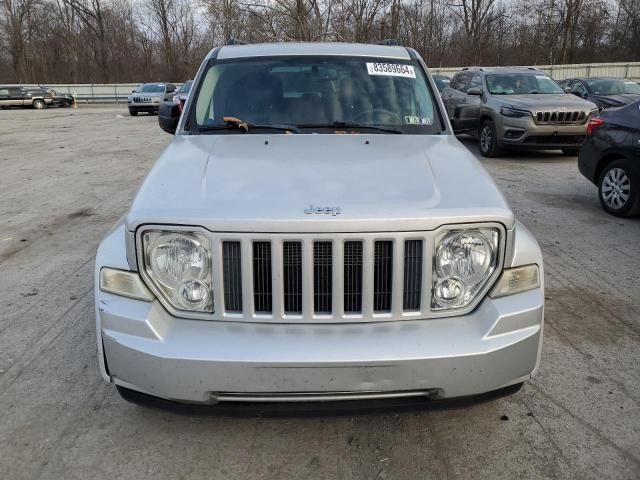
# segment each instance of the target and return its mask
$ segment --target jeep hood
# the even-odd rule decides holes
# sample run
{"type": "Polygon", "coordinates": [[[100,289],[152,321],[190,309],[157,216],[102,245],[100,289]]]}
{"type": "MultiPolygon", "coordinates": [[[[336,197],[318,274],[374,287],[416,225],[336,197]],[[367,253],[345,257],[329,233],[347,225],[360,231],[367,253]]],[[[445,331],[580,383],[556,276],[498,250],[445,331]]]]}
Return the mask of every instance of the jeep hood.
{"type": "Polygon", "coordinates": [[[224,134],[220,135],[177,136],[152,169],[143,183],[127,216],[127,228],[134,230],[142,224],[171,224],[201,226],[213,231],[274,232],[348,232],[432,230],[443,224],[488,221],[502,222],[508,229],[513,225],[514,217],[504,198],[478,160],[452,135],[428,136],[381,134],[372,135],[278,134],[224,134]],[[304,213],[312,207],[338,207],[341,214],[325,213],[304,213]]]}
{"type": "Polygon", "coordinates": [[[515,108],[531,111],[538,111],[564,109],[568,110],[573,109],[579,109],[588,112],[597,106],[589,101],[578,97],[572,94],[528,94],[526,95],[510,95],[498,96],[505,104],[515,108]]]}

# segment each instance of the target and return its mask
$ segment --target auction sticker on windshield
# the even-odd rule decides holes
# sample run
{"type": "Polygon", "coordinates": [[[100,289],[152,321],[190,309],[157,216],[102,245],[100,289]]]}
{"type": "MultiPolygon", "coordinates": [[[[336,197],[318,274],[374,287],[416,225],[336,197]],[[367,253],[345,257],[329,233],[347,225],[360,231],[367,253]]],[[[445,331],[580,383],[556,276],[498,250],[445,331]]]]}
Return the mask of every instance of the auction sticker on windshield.
{"type": "Polygon", "coordinates": [[[399,77],[416,78],[414,67],[411,65],[400,64],[367,62],[366,64],[368,73],[370,75],[397,76],[399,77]]]}

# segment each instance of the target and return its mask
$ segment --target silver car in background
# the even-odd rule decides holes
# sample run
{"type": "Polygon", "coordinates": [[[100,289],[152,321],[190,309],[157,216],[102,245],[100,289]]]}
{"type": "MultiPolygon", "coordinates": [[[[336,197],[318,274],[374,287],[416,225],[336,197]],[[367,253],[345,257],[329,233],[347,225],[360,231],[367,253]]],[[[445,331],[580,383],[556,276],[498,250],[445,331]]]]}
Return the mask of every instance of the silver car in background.
{"type": "Polygon", "coordinates": [[[468,67],[454,76],[442,95],[448,115],[456,132],[471,132],[478,136],[481,155],[492,157],[500,155],[503,149],[559,149],[568,155],[576,155],[586,136],[586,126],[590,117],[598,113],[596,105],[567,92],[545,73],[532,67],[468,67]]]}
{"type": "Polygon", "coordinates": [[[107,235],[98,249],[95,272],[96,328],[100,370],[105,380],[116,385],[123,398],[137,402],[230,406],[249,405],[323,406],[385,402],[433,405],[458,399],[480,400],[513,393],[540,368],[544,302],[542,253],[535,239],[515,216],[482,164],[455,138],[428,70],[413,48],[328,42],[223,46],[212,50],[201,65],[183,112],[176,109],[160,125],[177,136],[146,177],[130,209],[107,235]]]}
{"type": "Polygon", "coordinates": [[[175,92],[176,86],[169,83],[145,83],[132,92],[128,99],[128,109],[130,115],[135,116],[141,112],[152,114],[158,114],[160,102],[166,95],[175,92]]]}

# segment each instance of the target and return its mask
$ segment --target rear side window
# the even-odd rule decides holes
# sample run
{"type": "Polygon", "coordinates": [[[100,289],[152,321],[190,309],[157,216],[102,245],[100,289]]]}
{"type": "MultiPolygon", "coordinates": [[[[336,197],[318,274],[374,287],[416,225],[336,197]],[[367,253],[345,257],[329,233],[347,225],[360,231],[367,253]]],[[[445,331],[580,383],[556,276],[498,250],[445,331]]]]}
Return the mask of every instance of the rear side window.
{"type": "Polygon", "coordinates": [[[466,92],[468,90],[470,82],[470,75],[467,73],[461,73],[456,75],[450,83],[450,87],[454,89],[462,92],[466,92]]]}

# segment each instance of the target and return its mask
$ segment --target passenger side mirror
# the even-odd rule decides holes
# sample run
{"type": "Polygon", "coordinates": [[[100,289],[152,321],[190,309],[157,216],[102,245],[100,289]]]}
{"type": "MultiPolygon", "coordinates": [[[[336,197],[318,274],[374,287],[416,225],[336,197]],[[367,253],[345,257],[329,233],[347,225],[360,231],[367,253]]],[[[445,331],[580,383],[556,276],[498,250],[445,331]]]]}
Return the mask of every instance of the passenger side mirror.
{"type": "Polygon", "coordinates": [[[175,134],[181,113],[179,105],[177,105],[172,102],[161,102],[158,114],[158,120],[160,128],[166,132],[171,134],[175,134]]]}
{"type": "Polygon", "coordinates": [[[482,89],[478,87],[472,87],[468,89],[466,93],[469,95],[473,95],[478,96],[482,95],[482,89]]]}
{"type": "Polygon", "coordinates": [[[132,93],[136,93],[136,90],[135,89],[130,92],[132,93]]]}
{"type": "Polygon", "coordinates": [[[575,95],[575,92],[573,92],[572,88],[567,86],[567,87],[564,88],[565,93],[569,93],[568,94],[574,93],[575,95]]]}
{"type": "Polygon", "coordinates": [[[176,89],[175,85],[168,85],[167,88],[167,93],[173,93],[176,89]]]}

